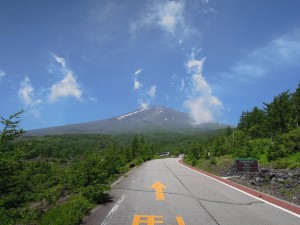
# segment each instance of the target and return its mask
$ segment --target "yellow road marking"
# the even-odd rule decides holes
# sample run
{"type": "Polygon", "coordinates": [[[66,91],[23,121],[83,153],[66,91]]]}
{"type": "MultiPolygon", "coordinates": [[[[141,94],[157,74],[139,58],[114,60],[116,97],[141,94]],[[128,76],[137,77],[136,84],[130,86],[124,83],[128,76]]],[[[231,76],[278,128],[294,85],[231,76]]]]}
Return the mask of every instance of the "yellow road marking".
{"type": "Polygon", "coordinates": [[[178,216],[177,215],[176,220],[178,225],[185,225],[185,224],[182,217],[178,216]]]}
{"type": "Polygon", "coordinates": [[[162,224],[165,222],[161,219],[163,219],[163,216],[147,215],[135,215],[133,221],[132,225],[138,225],[142,224],[151,225],[162,224]]]}
{"type": "Polygon", "coordinates": [[[156,200],[160,201],[165,200],[164,193],[163,194],[163,189],[167,188],[163,185],[163,184],[158,181],[154,183],[151,187],[151,188],[155,189],[156,193],[156,200]]]}
{"type": "MultiPolygon", "coordinates": [[[[135,215],[133,221],[132,225],[139,225],[143,224],[150,225],[162,224],[164,223],[163,218],[164,218],[163,216],[149,215],[135,215]]],[[[185,224],[182,217],[178,216],[176,217],[177,225],[185,225],[185,224]]]]}

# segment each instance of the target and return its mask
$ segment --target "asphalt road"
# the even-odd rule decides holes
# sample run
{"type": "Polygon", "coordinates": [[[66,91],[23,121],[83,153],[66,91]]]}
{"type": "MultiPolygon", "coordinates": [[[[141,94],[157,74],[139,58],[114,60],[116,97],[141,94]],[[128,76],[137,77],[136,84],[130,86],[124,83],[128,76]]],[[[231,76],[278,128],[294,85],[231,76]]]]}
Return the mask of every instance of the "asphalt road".
{"type": "Polygon", "coordinates": [[[154,225],[158,224],[169,225],[213,225],[217,224],[228,225],[280,225],[300,225],[300,218],[273,206],[254,198],[187,168],[179,164],[176,159],[162,159],[147,162],[133,171],[112,190],[110,192],[112,202],[102,205],[97,208],[85,219],[84,224],[91,225],[154,225]],[[150,186],[159,181],[167,188],[163,189],[158,186],[157,190],[150,186]]]}

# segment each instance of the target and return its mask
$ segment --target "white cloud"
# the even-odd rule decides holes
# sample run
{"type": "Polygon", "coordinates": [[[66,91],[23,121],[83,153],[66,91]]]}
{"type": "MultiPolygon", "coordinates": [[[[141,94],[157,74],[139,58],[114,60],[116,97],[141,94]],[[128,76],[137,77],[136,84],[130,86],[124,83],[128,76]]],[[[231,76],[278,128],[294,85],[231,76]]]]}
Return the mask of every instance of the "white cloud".
{"type": "Polygon", "coordinates": [[[279,69],[283,69],[291,67],[299,66],[300,56],[300,29],[298,29],[281,36],[271,41],[264,46],[255,49],[251,51],[243,58],[238,61],[234,66],[230,68],[228,72],[221,73],[221,76],[232,79],[244,82],[248,82],[250,80],[266,76],[279,69]]]}
{"type": "Polygon", "coordinates": [[[138,71],[135,71],[134,75],[137,76],[143,71],[143,68],[140,69],[136,70],[138,71]]]}
{"type": "Polygon", "coordinates": [[[191,82],[188,97],[184,102],[184,104],[189,110],[190,115],[196,124],[206,123],[214,121],[217,114],[222,108],[222,103],[217,97],[213,96],[211,88],[202,73],[203,69],[203,65],[205,61],[205,57],[200,60],[195,59],[195,54],[196,53],[192,52],[191,56],[186,65],[187,72],[191,75],[191,82]]]}
{"type": "Polygon", "coordinates": [[[71,96],[76,98],[80,100],[82,96],[82,91],[79,86],[76,80],[76,79],[72,73],[72,71],[69,71],[62,80],[56,83],[51,86],[51,92],[49,98],[51,102],[53,102],[57,101],[58,98],[62,97],[66,97],[71,96]]]}
{"type": "Polygon", "coordinates": [[[149,5],[141,15],[138,20],[131,24],[131,31],[134,35],[139,29],[151,27],[158,27],[170,34],[174,35],[178,31],[182,32],[186,30],[187,26],[183,15],[185,6],[184,1],[163,1],[165,2],[158,1],[153,2],[153,4],[149,5]]]}
{"type": "Polygon", "coordinates": [[[149,102],[142,99],[140,99],[138,100],[140,108],[145,109],[147,109],[149,106],[149,102]]]}
{"type": "Polygon", "coordinates": [[[0,82],[1,80],[5,75],[6,77],[6,72],[0,69],[0,82]]]}
{"type": "Polygon", "coordinates": [[[27,75],[21,83],[21,86],[18,92],[18,94],[19,98],[24,105],[24,106],[28,108],[30,113],[32,113],[34,116],[39,117],[39,110],[36,106],[42,103],[42,100],[35,97],[34,90],[34,89],[31,84],[30,80],[28,76],[27,75]]]}
{"type": "Polygon", "coordinates": [[[138,91],[138,95],[140,96],[138,100],[138,103],[141,108],[148,108],[151,103],[151,101],[155,98],[157,89],[157,87],[156,85],[152,85],[148,90],[143,90],[145,89],[140,90],[143,86],[144,85],[140,82],[139,82],[138,78],[143,70],[142,68],[137,70],[136,70],[134,74],[134,83],[133,90],[137,90],[138,91]]]}
{"type": "Polygon", "coordinates": [[[142,83],[138,81],[138,77],[141,73],[143,71],[142,67],[140,70],[139,68],[136,72],[135,70],[134,77],[134,83],[133,90],[139,90],[143,85],[142,83]]]}
{"type": "Polygon", "coordinates": [[[19,97],[22,102],[25,106],[33,106],[42,103],[42,100],[38,99],[34,99],[34,89],[31,84],[30,80],[28,76],[27,75],[21,83],[21,86],[18,92],[19,97]]]}
{"type": "Polygon", "coordinates": [[[185,80],[183,79],[181,79],[181,82],[180,91],[183,91],[185,87],[185,80]]]}
{"type": "Polygon", "coordinates": [[[209,8],[201,10],[205,13],[209,13],[218,14],[219,12],[213,8],[209,8]]]}
{"type": "Polygon", "coordinates": [[[151,86],[149,90],[148,89],[147,93],[151,98],[155,98],[156,94],[157,87],[158,86],[155,85],[151,86]]]}
{"type": "Polygon", "coordinates": [[[58,55],[52,54],[53,57],[56,62],[60,64],[63,68],[66,67],[66,62],[64,58],[60,57],[56,56],[58,55]]]}
{"type": "Polygon", "coordinates": [[[138,90],[144,85],[138,81],[136,77],[134,80],[134,85],[133,90],[138,90]]]}

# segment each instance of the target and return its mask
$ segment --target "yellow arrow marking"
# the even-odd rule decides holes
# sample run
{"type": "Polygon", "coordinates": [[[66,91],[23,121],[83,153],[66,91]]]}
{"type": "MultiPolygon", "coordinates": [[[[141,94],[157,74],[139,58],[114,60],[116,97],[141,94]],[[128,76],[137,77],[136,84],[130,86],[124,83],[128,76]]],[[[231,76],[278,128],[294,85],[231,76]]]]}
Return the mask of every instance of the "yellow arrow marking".
{"type": "Polygon", "coordinates": [[[151,187],[151,188],[155,189],[156,193],[156,200],[160,201],[165,200],[164,193],[163,194],[163,189],[167,188],[163,185],[163,184],[158,181],[154,183],[151,187]]]}
{"type": "Polygon", "coordinates": [[[182,217],[177,216],[176,219],[178,225],[185,225],[185,224],[182,217]]]}

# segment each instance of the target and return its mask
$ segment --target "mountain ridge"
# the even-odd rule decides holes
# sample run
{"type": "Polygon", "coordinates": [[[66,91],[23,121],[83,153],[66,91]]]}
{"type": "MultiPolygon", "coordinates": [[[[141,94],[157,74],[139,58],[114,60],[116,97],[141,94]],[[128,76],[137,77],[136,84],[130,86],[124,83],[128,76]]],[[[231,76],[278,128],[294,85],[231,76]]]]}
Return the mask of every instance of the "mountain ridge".
{"type": "Polygon", "coordinates": [[[138,109],[122,115],[106,119],[80,123],[67,125],[50,127],[27,131],[25,136],[41,136],[50,135],[73,134],[111,134],[134,133],[140,133],[158,131],[163,131],[167,132],[169,131],[181,133],[190,130],[200,131],[213,130],[226,127],[227,125],[216,123],[205,123],[197,125],[193,125],[193,121],[187,113],[180,112],[163,106],[151,106],[153,107],[138,109]]]}

